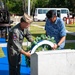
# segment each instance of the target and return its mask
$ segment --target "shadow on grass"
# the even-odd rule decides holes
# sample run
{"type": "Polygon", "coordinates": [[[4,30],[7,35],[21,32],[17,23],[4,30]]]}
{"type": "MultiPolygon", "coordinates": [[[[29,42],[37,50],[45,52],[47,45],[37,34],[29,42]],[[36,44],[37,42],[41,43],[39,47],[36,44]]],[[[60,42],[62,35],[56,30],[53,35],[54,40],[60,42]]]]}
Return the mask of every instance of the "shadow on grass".
{"type": "Polygon", "coordinates": [[[67,34],[66,39],[67,40],[75,40],[75,36],[70,34],[67,34]]]}
{"type": "Polygon", "coordinates": [[[65,48],[66,49],[75,49],[75,43],[66,43],[65,48]]]}

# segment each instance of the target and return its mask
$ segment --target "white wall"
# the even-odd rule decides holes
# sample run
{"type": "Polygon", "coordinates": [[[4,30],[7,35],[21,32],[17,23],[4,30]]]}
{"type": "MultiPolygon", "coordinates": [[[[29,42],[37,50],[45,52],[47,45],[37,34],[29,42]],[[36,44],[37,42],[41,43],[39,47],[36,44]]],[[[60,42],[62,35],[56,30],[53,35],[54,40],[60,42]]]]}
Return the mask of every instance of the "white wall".
{"type": "Polygon", "coordinates": [[[50,51],[38,52],[31,55],[31,75],[75,75],[75,50],[69,50],[71,49],[67,50],[60,50],[50,51]]]}

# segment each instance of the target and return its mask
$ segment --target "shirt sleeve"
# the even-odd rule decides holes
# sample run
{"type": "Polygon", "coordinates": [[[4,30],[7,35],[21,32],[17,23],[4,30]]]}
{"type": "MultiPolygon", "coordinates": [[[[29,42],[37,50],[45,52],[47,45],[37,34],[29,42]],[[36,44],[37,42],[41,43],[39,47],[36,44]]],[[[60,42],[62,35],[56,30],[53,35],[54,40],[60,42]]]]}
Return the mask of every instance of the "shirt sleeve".
{"type": "Polygon", "coordinates": [[[33,41],[32,36],[28,29],[27,29],[23,31],[25,32],[23,33],[27,33],[26,34],[24,34],[24,38],[25,36],[27,40],[31,42],[32,39],[33,41]]]}
{"type": "Polygon", "coordinates": [[[60,33],[61,37],[66,36],[66,30],[64,22],[61,20],[60,27],[60,33]]]}

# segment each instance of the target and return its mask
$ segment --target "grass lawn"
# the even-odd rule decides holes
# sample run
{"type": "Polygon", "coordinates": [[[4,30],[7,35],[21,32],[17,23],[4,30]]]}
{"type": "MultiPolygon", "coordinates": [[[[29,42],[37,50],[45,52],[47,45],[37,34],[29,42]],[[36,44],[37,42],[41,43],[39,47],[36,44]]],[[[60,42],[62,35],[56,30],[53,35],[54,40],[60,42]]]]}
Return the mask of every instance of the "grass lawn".
{"type": "MultiPolygon", "coordinates": [[[[45,34],[45,33],[44,29],[32,26],[31,26],[30,30],[31,28],[31,32],[32,34],[34,39],[36,38],[34,37],[41,35],[41,34],[45,34]]],[[[67,30],[71,32],[75,32],[75,24],[70,24],[72,25],[69,24],[67,25],[65,25],[67,30]]],[[[75,49],[75,43],[68,43],[65,45],[65,49],[75,49]]],[[[68,34],[67,33],[66,40],[75,40],[75,36],[68,34]]],[[[33,24],[39,25],[44,27],[45,26],[45,22],[33,22],[33,24]]]]}
{"type": "Polygon", "coordinates": [[[45,34],[45,30],[42,28],[37,27],[33,26],[31,26],[30,29],[30,31],[34,39],[38,36],[42,35],[40,34],[45,34]]]}
{"type": "Polygon", "coordinates": [[[65,49],[75,49],[75,43],[68,43],[66,44],[65,45],[65,49]]]}
{"type": "MultiPolygon", "coordinates": [[[[44,27],[45,23],[46,22],[33,22],[30,28],[31,33],[34,40],[37,36],[40,36],[41,34],[45,34],[45,30],[42,28],[36,27],[32,25],[34,24],[39,25],[44,27]]],[[[75,32],[75,24],[71,24],[73,25],[65,25],[67,30],[73,32],[75,32]]],[[[75,49],[75,43],[69,43],[65,45],[65,49],[75,49]]],[[[66,39],[69,40],[75,40],[75,36],[67,34],[67,35],[66,39]]],[[[0,57],[4,56],[3,55],[2,49],[0,47],[0,57]]],[[[23,40],[26,41],[26,39],[23,40]]]]}
{"type": "MultiPolygon", "coordinates": [[[[45,30],[41,28],[36,27],[32,25],[31,24],[30,30],[32,35],[34,39],[38,36],[42,35],[40,34],[45,34],[45,30]]],[[[73,25],[66,25],[66,29],[72,32],[75,32],[74,29],[75,31],[75,26],[74,28],[75,24],[71,24],[73,25]]],[[[70,49],[68,48],[72,49],[75,49],[75,43],[69,43],[65,45],[65,49],[70,49]]],[[[66,40],[75,40],[75,36],[68,34],[67,35],[66,40]]],[[[35,22],[32,24],[41,25],[39,26],[44,26],[45,24],[45,22],[35,22]]]]}
{"type": "Polygon", "coordinates": [[[45,22],[33,22],[33,24],[40,25],[41,26],[45,26],[45,22]]]}
{"type": "Polygon", "coordinates": [[[0,57],[3,57],[4,55],[2,48],[0,46],[0,57]]]}
{"type": "Polygon", "coordinates": [[[66,40],[75,40],[75,36],[73,35],[67,34],[66,40]]]}
{"type": "Polygon", "coordinates": [[[70,24],[66,25],[66,28],[68,31],[75,32],[75,24],[70,24]]]}

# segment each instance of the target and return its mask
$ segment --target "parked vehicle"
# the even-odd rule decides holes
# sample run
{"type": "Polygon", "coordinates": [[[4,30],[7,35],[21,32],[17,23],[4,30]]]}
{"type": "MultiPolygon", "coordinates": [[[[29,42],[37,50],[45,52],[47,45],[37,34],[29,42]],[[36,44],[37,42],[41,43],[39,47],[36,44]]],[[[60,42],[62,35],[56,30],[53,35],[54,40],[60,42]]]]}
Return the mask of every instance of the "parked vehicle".
{"type": "Polygon", "coordinates": [[[61,18],[63,19],[67,17],[69,17],[69,9],[67,8],[36,8],[35,10],[34,17],[34,21],[45,21],[46,19],[46,14],[49,10],[53,10],[56,11],[56,15],[61,18]]]}

